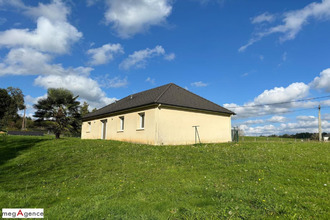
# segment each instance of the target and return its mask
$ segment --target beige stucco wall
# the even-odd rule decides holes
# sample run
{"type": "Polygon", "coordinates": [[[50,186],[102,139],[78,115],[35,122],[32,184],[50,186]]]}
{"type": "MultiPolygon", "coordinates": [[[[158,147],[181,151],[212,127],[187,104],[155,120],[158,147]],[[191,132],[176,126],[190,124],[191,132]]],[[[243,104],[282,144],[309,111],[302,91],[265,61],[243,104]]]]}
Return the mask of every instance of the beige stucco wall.
{"type": "Polygon", "coordinates": [[[107,119],[106,128],[106,134],[105,139],[117,140],[138,143],[155,144],[155,139],[156,135],[155,130],[155,114],[156,108],[150,109],[142,109],[138,111],[125,113],[119,115],[111,116],[94,120],[87,121],[83,122],[82,126],[82,130],[81,139],[101,139],[102,133],[102,120],[107,119]],[[139,113],[145,113],[145,122],[144,129],[140,129],[140,118],[139,113]],[[124,116],[124,129],[122,132],[120,129],[120,117],[124,116]],[[89,127],[88,122],[92,123],[91,124],[91,128],[89,132],[89,127]]]}
{"type": "Polygon", "coordinates": [[[226,142],[231,141],[231,117],[218,114],[213,114],[202,112],[188,111],[176,109],[164,108],[160,108],[157,112],[158,118],[158,129],[157,144],[160,145],[162,144],[167,145],[190,144],[195,144],[195,128],[191,126],[199,125],[198,132],[202,143],[209,143],[226,142]]]}
{"type": "Polygon", "coordinates": [[[96,119],[98,120],[94,120],[83,122],[82,125],[81,138],[84,139],[101,139],[101,132],[102,124],[100,120],[101,119],[96,119]],[[89,124],[87,123],[91,123],[89,129],[89,124]]]}
{"type": "Polygon", "coordinates": [[[218,114],[212,114],[203,112],[190,111],[179,109],[170,108],[161,106],[159,107],[154,107],[133,112],[129,112],[118,115],[83,122],[81,138],[84,139],[101,139],[102,133],[102,124],[101,120],[107,119],[106,128],[106,135],[105,139],[117,140],[138,143],[142,143],[156,145],[170,145],[191,144],[195,144],[195,131],[192,126],[197,125],[200,138],[202,143],[209,143],[226,142],[231,141],[231,117],[218,114]],[[145,113],[145,129],[139,129],[140,121],[139,113],[143,112],[145,113]],[[124,130],[120,132],[120,117],[124,116],[125,120],[124,130]],[[91,128],[89,132],[88,122],[91,122],[91,128]]]}

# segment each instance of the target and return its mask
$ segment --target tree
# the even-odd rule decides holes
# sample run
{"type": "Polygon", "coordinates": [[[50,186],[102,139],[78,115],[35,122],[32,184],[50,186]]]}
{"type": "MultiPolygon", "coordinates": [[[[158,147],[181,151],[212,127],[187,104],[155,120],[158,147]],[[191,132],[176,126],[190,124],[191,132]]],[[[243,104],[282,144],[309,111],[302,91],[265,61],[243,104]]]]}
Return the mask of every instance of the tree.
{"type": "Polygon", "coordinates": [[[80,108],[80,102],[76,100],[79,96],[74,96],[72,92],[66,89],[60,88],[57,89],[51,88],[47,90],[47,98],[41,99],[33,107],[38,110],[35,113],[34,117],[38,118],[39,121],[48,120],[49,128],[55,133],[56,139],[60,138],[60,135],[67,131],[73,133],[78,132],[80,128],[80,122],[81,116],[79,112],[80,108]]]}
{"type": "Polygon", "coordinates": [[[1,125],[12,128],[15,127],[16,122],[20,119],[20,116],[17,114],[18,110],[21,110],[25,108],[24,101],[24,96],[20,88],[9,87],[6,89],[1,89],[0,94],[1,99],[0,102],[0,115],[1,125]]]}
{"type": "Polygon", "coordinates": [[[22,91],[20,90],[22,89],[12,87],[8,87],[7,90],[8,94],[10,95],[12,100],[9,106],[9,109],[8,114],[14,118],[18,118],[18,114],[16,113],[20,110],[22,110],[25,108],[24,101],[24,96],[22,91]]]}
{"type": "Polygon", "coordinates": [[[4,118],[9,109],[9,105],[10,105],[12,99],[11,98],[6,89],[0,89],[0,128],[2,127],[3,123],[2,119],[4,118]]]}
{"type": "Polygon", "coordinates": [[[89,108],[89,104],[88,103],[84,101],[83,105],[81,106],[80,113],[82,117],[89,113],[88,106],[89,108]]]}
{"type": "Polygon", "coordinates": [[[4,117],[9,108],[9,106],[11,102],[11,98],[6,89],[0,89],[0,120],[4,117]]]}

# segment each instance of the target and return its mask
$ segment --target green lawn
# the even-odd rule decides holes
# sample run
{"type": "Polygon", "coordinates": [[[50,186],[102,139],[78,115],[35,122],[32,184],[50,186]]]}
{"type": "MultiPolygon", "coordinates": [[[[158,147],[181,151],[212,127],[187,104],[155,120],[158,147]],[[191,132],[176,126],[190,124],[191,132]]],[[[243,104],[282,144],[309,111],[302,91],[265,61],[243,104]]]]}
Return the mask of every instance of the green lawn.
{"type": "Polygon", "coordinates": [[[17,137],[9,136],[5,142],[0,140],[0,208],[44,208],[46,219],[264,219],[330,219],[329,179],[330,175],[330,143],[304,142],[249,142],[217,144],[206,144],[199,146],[152,146],[100,140],[81,140],[77,138],[67,138],[56,140],[49,137],[17,137]]]}

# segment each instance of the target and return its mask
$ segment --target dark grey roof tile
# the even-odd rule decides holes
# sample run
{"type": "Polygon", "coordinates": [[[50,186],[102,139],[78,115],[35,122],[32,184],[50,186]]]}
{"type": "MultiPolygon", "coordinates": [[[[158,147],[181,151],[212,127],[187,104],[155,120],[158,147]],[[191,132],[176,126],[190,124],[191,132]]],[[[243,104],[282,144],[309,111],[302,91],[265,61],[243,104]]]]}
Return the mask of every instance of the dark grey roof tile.
{"type": "Polygon", "coordinates": [[[148,105],[153,104],[161,104],[179,107],[210,111],[214,112],[230,114],[235,114],[235,113],[214,103],[199,96],[191,92],[172,83],[165,85],[148,90],[138,93],[130,95],[122,99],[108,105],[94,112],[85,115],[83,119],[86,120],[90,118],[96,118],[96,117],[121,111],[131,109],[148,105]]]}

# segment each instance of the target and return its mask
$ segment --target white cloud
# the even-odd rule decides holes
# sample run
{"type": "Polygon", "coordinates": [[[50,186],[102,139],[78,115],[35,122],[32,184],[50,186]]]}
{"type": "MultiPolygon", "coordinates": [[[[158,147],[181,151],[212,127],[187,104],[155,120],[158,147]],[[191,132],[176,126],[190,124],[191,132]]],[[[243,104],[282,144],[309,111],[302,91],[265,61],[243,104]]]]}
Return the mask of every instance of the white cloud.
{"type": "Polygon", "coordinates": [[[166,18],[171,14],[172,8],[170,0],[106,0],[108,8],[105,14],[105,18],[107,23],[111,23],[113,28],[121,38],[128,38],[138,33],[144,32],[150,28],[150,26],[159,25],[166,23],[166,18]]]}
{"type": "Polygon", "coordinates": [[[94,80],[93,80],[88,77],[93,68],[87,67],[65,68],[60,64],[51,64],[52,57],[50,55],[44,54],[33,49],[17,48],[19,49],[12,49],[5,59],[3,63],[0,63],[0,76],[8,74],[17,75],[41,75],[36,78],[35,85],[41,86],[47,89],[50,88],[57,88],[62,87],[71,90],[74,94],[79,95],[82,99],[87,101],[91,106],[98,107],[105,106],[115,99],[107,98],[104,92],[100,88],[99,84],[94,80]]]}
{"type": "Polygon", "coordinates": [[[23,12],[23,14],[30,16],[34,18],[45,17],[50,20],[53,21],[65,21],[67,20],[67,16],[69,15],[71,11],[69,7],[61,0],[53,0],[48,4],[38,3],[38,6],[34,7],[29,6],[24,4],[24,2],[20,0],[0,0],[0,6],[10,6],[14,7],[18,10],[23,12]]]}
{"type": "Polygon", "coordinates": [[[191,86],[196,87],[204,87],[208,86],[208,84],[201,81],[199,81],[191,83],[191,86]]]}
{"type": "Polygon", "coordinates": [[[35,80],[35,85],[43,87],[46,89],[51,88],[64,88],[68,89],[74,93],[74,95],[78,95],[82,100],[86,101],[93,107],[99,108],[109,104],[116,100],[116,98],[107,98],[105,92],[101,90],[100,85],[94,80],[85,76],[71,74],[69,75],[60,75],[38,76],[35,80]]]}
{"type": "Polygon", "coordinates": [[[244,52],[248,47],[252,45],[256,42],[260,40],[261,38],[260,36],[256,36],[256,37],[250,39],[247,44],[246,44],[242,46],[237,50],[240,52],[244,52]]]}
{"type": "Polygon", "coordinates": [[[87,54],[91,55],[90,65],[98,65],[105,64],[112,60],[113,60],[113,58],[114,54],[123,53],[125,52],[120,44],[106,44],[102,46],[102,47],[90,49],[87,52],[87,54]]]}
{"type": "Polygon", "coordinates": [[[13,6],[19,8],[24,8],[26,7],[22,1],[20,0],[0,0],[0,6],[3,6],[8,5],[13,6]]]}
{"type": "Polygon", "coordinates": [[[23,48],[16,49],[11,49],[2,63],[0,63],[0,76],[9,74],[14,75],[60,75],[73,74],[71,73],[77,74],[88,75],[93,69],[89,67],[66,68],[68,69],[63,68],[61,64],[49,64],[52,60],[52,56],[37,51],[33,49],[23,48]]]}
{"type": "Polygon", "coordinates": [[[316,119],[316,117],[314,116],[298,116],[295,118],[299,121],[315,121],[316,119]]]}
{"type": "Polygon", "coordinates": [[[163,47],[159,45],[152,49],[149,49],[149,48],[142,50],[136,51],[132,54],[129,55],[124,61],[120,63],[119,67],[123,69],[127,70],[134,66],[136,68],[143,68],[145,67],[147,63],[147,59],[149,59],[158,56],[167,56],[163,47]]]}
{"type": "Polygon", "coordinates": [[[86,0],[87,6],[91,6],[95,4],[101,0],[86,0]]]}
{"type": "Polygon", "coordinates": [[[109,74],[107,74],[100,77],[97,77],[96,81],[97,80],[101,87],[110,88],[116,88],[125,87],[129,84],[128,83],[127,77],[126,77],[122,79],[121,78],[117,76],[112,78],[109,77],[109,74]]]}
{"type": "Polygon", "coordinates": [[[309,86],[303,83],[293,83],[287,87],[275,87],[274,89],[266,90],[255,98],[253,102],[248,102],[241,106],[234,103],[227,103],[223,106],[233,111],[237,114],[234,118],[243,118],[260,116],[264,115],[279,114],[286,113],[296,108],[309,108],[317,106],[318,102],[309,101],[301,102],[291,102],[293,101],[304,98],[308,95],[309,91],[309,86]],[[288,102],[283,104],[272,105],[270,104],[277,103],[281,103],[284,102],[288,102]]]}
{"type": "Polygon", "coordinates": [[[155,79],[154,79],[150,77],[149,77],[144,81],[148,82],[153,85],[155,84],[155,79]]]}
{"type": "Polygon", "coordinates": [[[247,125],[256,124],[260,124],[264,123],[264,120],[260,119],[255,119],[257,120],[248,120],[242,123],[247,125]]]}
{"type": "Polygon", "coordinates": [[[43,71],[52,70],[54,69],[48,64],[52,59],[51,55],[44,54],[33,49],[23,48],[19,48],[17,49],[11,49],[3,61],[0,65],[0,76],[8,74],[19,75],[23,75],[42,74],[47,73],[43,71]]]}
{"type": "Polygon", "coordinates": [[[330,114],[328,113],[324,114],[322,114],[321,118],[324,120],[330,121],[330,114]]]}
{"type": "MultiPolygon", "coordinates": [[[[232,117],[234,119],[251,118],[268,115],[276,115],[268,119],[264,119],[248,120],[237,123],[246,135],[257,135],[286,134],[291,134],[303,132],[317,132],[318,128],[318,117],[301,115],[296,117],[296,122],[292,123],[286,123],[289,119],[278,114],[289,113],[298,109],[314,109],[317,115],[317,107],[319,104],[323,107],[330,106],[330,99],[322,100],[308,100],[307,97],[310,89],[321,88],[326,90],[328,86],[329,73],[330,69],[326,69],[320,73],[320,77],[316,77],[312,82],[307,85],[303,83],[293,83],[287,87],[276,87],[270,90],[266,90],[256,97],[255,96],[254,101],[246,103],[241,106],[234,103],[224,104],[224,107],[234,111],[237,115],[232,117]],[[266,123],[281,123],[281,126],[270,125],[266,123]],[[283,104],[270,105],[274,103],[281,103],[283,104]],[[302,99],[307,99],[304,101],[300,100],[302,99]]],[[[326,113],[322,115],[322,130],[325,132],[330,132],[330,115],[326,113]]]]}
{"type": "Polygon", "coordinates": [[[266,22],[270,22],[274,21],[275,17],[275,16],[267,12],[264,13],[259,15],[251,19],[251,23],[253,24],[266,22]]]}
{"type": "MultiPolygon", "coordinates": [[[[317,115],[317,106],[321,104],[321,113],[322,111],[322,107],[326,107],[330,106],[330,99],[320,100],[308,100],[309,89],[316,89],[320,88],[327,90],[329,87],[329,75],[330,69],[326,69],[320,73],[320,76],[315,78],[312,82],[307,85],[304,83],[293,83],[287,87],[276,87],[270,90],[266,90],[256,97],[255,96],[254,101],[239,105],[232,103],[224,104],[224,107],[234,111],[237,115],[233,116],[233,119],[252,118],[268,115],[276,115],[268,119],[259,119],[242,121],[238,123],[236,122],[246,135],[257,135],[286,134],[291,134],[303,132],[317,132],[318,126],[318,117],[301,115],[296,117],[296,122],[292,123],[286,123],[289,119],[278,114],[289,113],[296,110],[303,109],[314,109],[317,115]],[[270,125],[266,123],[282,123],[280,126],[270,125]],[[270,105],[275,103],[281,103],[283,104],[270,105]],[[306,99],[303,102],[302,99],[306,99]],[[261,124],[267,124],[265,125],[259,125],[261,124]]],[[[330,114],[322,114],[322,130],[325,132],[330,132],[330,114]]]]}
{"type": "Polygon", "coordinates": [[[286,117],[280,116],[275,115],[268,119],[259,119],[243,121],[241,124],[244,125],[252,125],[268,123],[281,123],[286,121],[287,119],[286,117]]]}
{"type": "Polygon", "coordinates": [[[269,28],[256,33],[254,37],[249,40],[248,43],[239,48],[239,52],[246,50],[246,48],[250,46],[264,37],[275,33],[279,33],[283,35],[279,38],[281,42],[294,39],[298,33],[302,30],[303,26],[307,24],[310,19],[323,20],[330,20],[330,0],[322,0],[322,2],[313,2],[306,6],[302,9],[291,11],[283,14],[282,24],[275,26],[269,28]]]}
{"type": "Polygon", "coordinates": [[[287,120],[286,117],[280,116],[275,116],[277,115],[274,116],[267,120],[267,122],[276,123],[285,122],[287,120]]]}
{"type": "Polygon", "coordinates": [[[171,53],[166,55],[165,54],[164,59],[165,59],[170,61],[175,59],[175,57],[176,57],[174,53],[171,53]]]}
{"type": "MultiPolygon", "coordinates": [[[[239,128],[243,131],[245,135],[249,136],[270,135],[274,134],[278,135],[285,134],[292,134],[305,132],[316,133],[318,132],[318,119],[314,118],[314,119],[309,118],[309,120],[298,120],[297,122],[291,123],[283,123],[278,126],[272,125],[266,124],[268,125],[256,126],[249,126],[245,124],[240,125],[239,128]]],[[[322,124],[322,131],[325,132],[329,133],[330,131],[330,125],[329,121],[323,120],[321,124],[322,124]]],[[[299,117],[302,118],[306,116],[299,116],[297,118],[299,117]]]]}
{"type": "Polygon", "coordinates": [[[25,29],[11,29],[6,31],[0,32],[0,46],[14,47],[18,46],[29,47],[46,52],[60,53],[68,53],[71,44],[77,41],[82,37],[82,33],[78,32],[78,30],[74,27],[68,23],[64,22],[59,22],[53,23],[45,17],[40,17],[37,21],[37,26],[36,30],[32,31],[25,29]]]}
{"type": "MultiPolygon", "coordinates": [[[[318,119],[314,119],[316,120],[306,120],[308,121],[299,120],[298,122],[294,123],[281,124],[280,131],[280,133],[291,133],[291,134],[304,132],[317,133],[318,131],[318,119]]],[[[322,127],[322,131],[326,132],[330,132],[330,123],[327,121],[322,121],[321,125],[322,127]]]]}
{"type": "Polygon", "coordinates": [[[323,89],[327,92],[330,92],[330,68],[323,70],[320,74],[320,76],[314,78],[314,80],[309,84],[314,88],[319,89],[323,89]]]}
{"type": "Polygon", "coordinates": [[[59,22],[57,21],[66,22],[67,20],[67,16],[71,13],[70,8],[69,8],[60,0],[54,0],[49,4],[38,3],[38,7],[30,7],[26,6],[24,7],[25,9],[24,13],[35,18],[44,17],[48,19],[53,22],[59,22]]]}
{"type": "Polygon", "coordinates": [[[115,77],[111,79],[109,79],[108,83],[107,88],[115,88],[126,87],[128,85],[128,81],[126,76],[124,79],[120,79],[119,77],[115,77]]]}
{"type": "Polygon", "coordinates": [[[29,95],[24,96],[24,101],[27,103],[32,104],[36,104],[39,100],[47,97],[47,93],[46,92],[43,96],[35,97],[33,97],[29,95]]]}
{"type": "Polygon", "coordinates": [[[324,100],[319,102],[321,106],[330,106],[330,99],[326,100],[324,100]]]}
{"type": "MultiPolygon", "coordinates": [[[[35,104],[41,99],[47,98],[47,93],[42,96],[37,97],[33,97],[29,95],[24,96],[24,98],[26,109],[26,116],[29,117],[33,118],[33,117],[35,110],[33,106],[35,104]]],[[[24,111],[20,111],[20,115],[23,115],[24,113],[24,111]]]]}
{"type": "MultiPolygon", "coordinates": [[[[23,29],[12,29],[0,32],[0,47],[5,47],[9,48],[9,52],[0,62],[0,76],[7,75],[39,75],[35,80],[35,85],[44,87],[45,89],[62,87],[71,90],[75,95],[79,95],[81,100],[86,101],[92,106],[97,107],[101,107],[112,102],[116,98],[108,98],[97,82],[89,77],[90,73],[93,69],[85,66],[63,68],[62,64],[52,64],[55,55],[68,53],[71,45],[80,39],[82,35],[78,30],[67,21],[67,17],[70,13],[70,9],[60,0],[55,0],[48,4],[39,3],[36,7],[26,6],[23,2],[18,0],[5,2],[0,0],[0,5],[8,5],[13,6],[27,15],[36,19],[37,26],[35,30],[23,29]]],[[[25,98],[30,102],[30,108],[37,99],[29,96],[25,98]]]]}
{"type": "Polygon", "coordinates": [[[67,22],[67,17],[70,11],[61,1],[56,0],[49,4],[45,5],[40,3],[38,7],[32,7],[24,6],[24,12],[37,18],[37,26],[35,30],[23,29],[11,29],[0,32],[0,47],[27,47],[46,52],[58,53],[61,54],[69,52],[71,44],[78,41],[82,37],[82,33],[77,30],[74,26],[67,22]]]}
{"type": "Polygon", "coordinates": [[[309,90],[309,86],[303,83],[293,83],[286,88],[282,87],[276,87],[273,89],[269,90],[265,90],[265,91],[253,100],[257,104],[268,104],[282,102],[286,102],[294,100],[305,97],[308,95],[309,90]]]}
{"type": "Polygon", "coordinates": [[[278,130],[274,125],[267,125],[252,127],[245,125],[240,125],[239,128],[243,131],[246,136],[250,136],[267,135],[278,134],[279,131],[278,130]]]}
{"type": "Polygon", "coordinates": [[[228,109],[236,113],[236,115],[232,117],[235,119],[256,117],[260,116],[272,114],[278,114],[283,113],[288,111],[288,108],[273,107],[265,106],[254,106],[256,105],[252,102],[248,102],[250,103],[245,103],[245,104],[241,106],[234,103],[225,103],[223,106],[228,109]]]}

